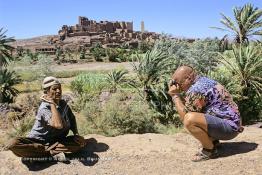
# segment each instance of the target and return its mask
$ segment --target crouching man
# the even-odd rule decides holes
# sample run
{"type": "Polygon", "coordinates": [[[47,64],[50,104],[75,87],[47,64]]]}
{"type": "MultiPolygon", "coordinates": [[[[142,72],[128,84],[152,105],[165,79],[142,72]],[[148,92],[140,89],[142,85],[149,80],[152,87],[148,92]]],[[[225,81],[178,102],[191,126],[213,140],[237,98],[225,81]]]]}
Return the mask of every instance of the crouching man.
{"type": "Polygon", "coordinates": [[[241,119],[238,107],[229,93],[222,85],[215,81],[206,77],[200,76],[189,66],[180,66],[175,72],[172,77],[172,81],[170,83],[169,94],[172,98],[178,112],[179,116],[185,127],[190,133],[193,136],[202,144],[203,149],[193,157],[192,161],[200,161],[218,157],[218,152],[217,147],[219,143],[219,140],[230,140],[236,137],[239,133],[243,131],[243,128],[241,124],[241,119]],[[180,96],[180,92],[186,92],[186,97],[184,98],[180,96]]]}
{"type": "Polygon", "coordinates": [[[31,158],[35,158],[52,157],[57,160],[62,161],[66,159],[64,153],[72,153],[80,151],[85,145],[85,141],[83,137],[78,134],[78,132],[75,117],[70,108],[64,100],[61,100],[62,92],[61,85],[57,78],[53,77],[46,77],[43,81],[42,85],[44,90],[44,94],[41,98],[42,101],[37,113],[35,122],[33,127],[31,131],[27,137],[19,137],[12,140],[6,148],[12,151],[16,155],[20,157],[31,158]],[[74,135],[67,136],[71,129],[74,135]]]}

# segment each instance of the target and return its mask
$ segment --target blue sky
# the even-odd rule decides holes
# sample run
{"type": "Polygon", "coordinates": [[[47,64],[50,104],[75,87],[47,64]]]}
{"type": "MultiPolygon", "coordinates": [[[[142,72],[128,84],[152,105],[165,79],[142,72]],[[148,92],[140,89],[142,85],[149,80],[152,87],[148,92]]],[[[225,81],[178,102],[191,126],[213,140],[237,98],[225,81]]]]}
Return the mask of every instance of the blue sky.
{"type": "Polygon", "coordinates": [[[171,34],[175,36],[199,38],[212,37],[222,37],[226,33],[208,28],[212,26],[221,26],[219,22],[221,18],[220,13],[222,12],[228,16],[233,16],[232,8],[235,6],[241,6],[246,3],[252,3],[257,7],[262,8],[262,0],[181,0],[94,0],[44,0],[40,1],[34,0],[0,0],[0,27],[3,27],[8,30],[7,35],[9,36],[13,36],[17,39],[26,38],[42,35],[56,34],[62,25],[75,25],[78,21],[78,16],[84,16],[98,21],[102,20],[117,21],[133,21],[134,25],[134,30],[140,30],[140,21],[144,21],[146,30],[160,33],[162,32],[171,34]]]}

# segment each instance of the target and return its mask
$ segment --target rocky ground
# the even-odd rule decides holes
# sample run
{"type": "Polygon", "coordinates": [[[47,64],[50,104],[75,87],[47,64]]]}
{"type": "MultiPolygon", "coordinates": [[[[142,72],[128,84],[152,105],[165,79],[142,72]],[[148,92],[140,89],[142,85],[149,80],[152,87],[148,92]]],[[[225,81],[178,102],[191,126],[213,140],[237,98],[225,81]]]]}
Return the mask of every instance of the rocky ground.
{"type": "Polygon", "coordinates": [[[245,128],[244,132],[234,139],[227,142],[223,142],[219,151],[221,156],[219,158],[201,162],[191,162],[192,155],[198,150],[198,142],[185,132],[178,133],[173,135],[151,134],[151,133],[139,135],[135,134],[131,134],[114,137],[106,137],[99,135],[90,135],[86,136],[87,139],[94,138],[80,155],[74,155],[68,156],[71,160],[66,163],[55,162],[39,163],[22,163],[20,158],[14,156],[12,152],[8,151],[4,151],[0,152],[0,174],[63,174],[71,174],[69,175],[79,174],[130,174],[186,174],[190,175],[195,174],[206,174],[210,175],[215,174],[253,174],[262,175],[262,139],[261,128],[249,126],[245,128]]]}

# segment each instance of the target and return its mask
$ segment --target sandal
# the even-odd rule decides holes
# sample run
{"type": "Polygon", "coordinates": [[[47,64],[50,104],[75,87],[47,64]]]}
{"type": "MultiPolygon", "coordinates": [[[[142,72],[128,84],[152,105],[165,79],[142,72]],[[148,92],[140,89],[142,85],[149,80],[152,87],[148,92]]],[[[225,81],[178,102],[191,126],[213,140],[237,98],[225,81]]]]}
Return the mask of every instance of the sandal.
{"type": "Polygon", "coordinates": [[[191,160],[194,162],[198,162],[211,159],[218,157],[218,152],[216,148],[214,147],[213,149],[209,149],[203,148],[200,152],[196,154],[194,159],[191,160]]]}
{"type": "MultiPolygon", "coordinates": [[[[221,146],[221,144],[219,140],[213,140],[212,143],[213,141],[214,148],[219,149],[221,146]]],[[[198,148],[202,150],[203,149],[202,145],[199,145],[198,148]]],[[[198,156],[199,153],[201,153],[201,151],[199,151],[194,155],[197,156],[198,156]]]]}

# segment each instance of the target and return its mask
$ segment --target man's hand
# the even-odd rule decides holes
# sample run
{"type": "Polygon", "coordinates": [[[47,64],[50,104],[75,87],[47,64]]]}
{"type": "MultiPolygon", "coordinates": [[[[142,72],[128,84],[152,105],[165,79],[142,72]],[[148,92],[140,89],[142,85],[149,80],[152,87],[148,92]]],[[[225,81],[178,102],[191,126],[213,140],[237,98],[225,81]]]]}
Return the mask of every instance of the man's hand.
{"type": "Polygon", "coordinates": [[[48,103],[55,104],[57,104],[53,101],[55,100],[49,96],[45,94],[42,96],[41,95],[41,100],[42,100],[48,103]]]}
{"type": "Polygon", "coordinates": [[[176,95],[180,93],[180,89],[178,83],[177,85],[173,85],[169,86],[169,90],[168,93],[172,98],[175,94],[176,95]]]}
{"type": "Polygon", "coordinates": [[[74,141],[77,143],[82,147],[84,147],[86,143],[84,137],[83,137],[79,135],[74,135],[74,141]]]}

